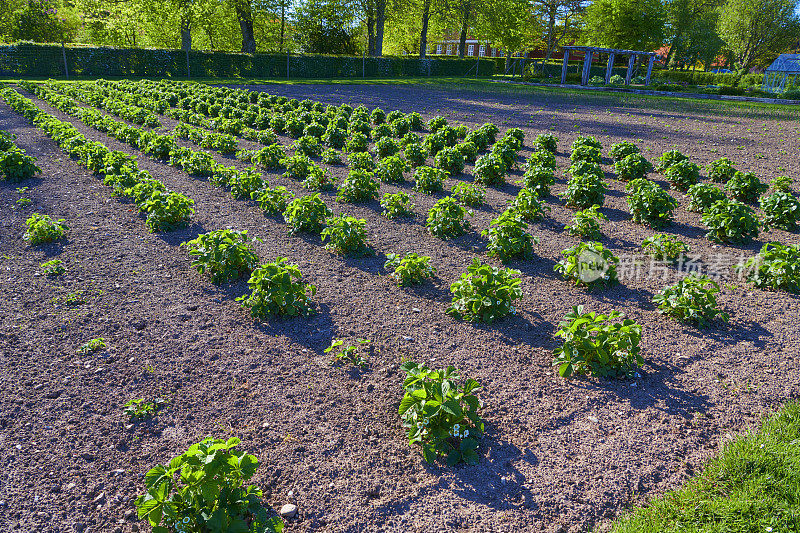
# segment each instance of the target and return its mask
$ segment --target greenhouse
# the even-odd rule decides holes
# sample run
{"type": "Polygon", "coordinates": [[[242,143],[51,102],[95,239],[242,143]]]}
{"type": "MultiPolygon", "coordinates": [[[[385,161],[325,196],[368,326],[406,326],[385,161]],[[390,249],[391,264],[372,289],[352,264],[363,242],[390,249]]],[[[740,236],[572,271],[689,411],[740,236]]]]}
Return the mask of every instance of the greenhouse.
{"type": "Polygon", "coordinates": [[[775,92],[782,92],[791,86],[796,85],[797,78],[800,73],[800,54],[781,54],[766,70],[763,85],[764,90],[775,92]]]}

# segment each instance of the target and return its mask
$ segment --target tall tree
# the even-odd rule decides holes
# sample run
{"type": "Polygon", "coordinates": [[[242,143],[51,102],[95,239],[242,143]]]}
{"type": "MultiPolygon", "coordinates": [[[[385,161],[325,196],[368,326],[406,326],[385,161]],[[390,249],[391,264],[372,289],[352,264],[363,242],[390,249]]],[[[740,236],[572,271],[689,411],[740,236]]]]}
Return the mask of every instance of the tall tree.
{"type": "Polygon", "coordinates": [[[756,62],[767,62],[790,47],[798,39],[798,17],[796,13],[798,6],[798,0],[727,0],[720,11],[718,27],[719,34],[733,53],[740,72],[745,72],[756,62]]]}
{"type": "Polygon", "coordinates": [[[513,53],[522,52],[526,47],[539,44],[539,37],[534,37],[541,34],[538,19],[533,16],[532,6],[528,0],[495,0],[490,3],[481,4],[476,18],[475,29],[478,37],[501,47],[506,52],[506,68],[509,67],[513,53]]]}
{"type": "Polygon", "coordinates": [[[544,29],[545,59],[549,60],[557,47],[566,39],[577,38],[581,25],[585,2],[581,0],[534,0],[534,7],[544,29]]]}
{"type": "Polygon", "coordinates": [[[301,50],[307,53],[318,53],[354,55],[359,53],[358,31],[354,5],[346,0],[309,0],[295,11],[294,35],[301,50]]]}
{"type": "Polygon", "coordinates": [[[249,0],[232,0],[235,10],[241,33],[241,53],[255,53],[256,49],[256,44],[255,40],[252,8],[249,0]]]}
{"type": "MultiPolygon", "coordinates": [[[[671,0],[666,7],[667,14],[665,32],[670,44],[665,63],[669,65],[676,54],[682,55],[688,45],[688,34],[699,31],[699,25],[696,29],[694,26],[703,19],[707,21],[715,17],[715,12],[725,0],[671,0]]],[[[702,22],[703,28],[708,29],[708,25],[702,22]]]]}
{"type": "Polygon", "coordinates": [[[585,9],[585,29],[582,39],[586,45],[646,51],[651,51],[663,44],[665,13],[661,0],[596,0],[585,9]]]}

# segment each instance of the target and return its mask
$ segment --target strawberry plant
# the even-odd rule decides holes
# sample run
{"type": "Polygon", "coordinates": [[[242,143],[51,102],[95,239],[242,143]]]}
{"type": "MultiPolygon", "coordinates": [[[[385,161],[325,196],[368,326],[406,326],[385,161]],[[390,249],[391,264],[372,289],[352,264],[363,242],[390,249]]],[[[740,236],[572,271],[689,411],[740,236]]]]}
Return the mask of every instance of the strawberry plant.
{"type": "Polygon", "coordinates": [[[27,241],[31,246],[35,245],[54,242],[63,238],[69,228],[64,224],[65,220],[61,219],[54,221],[47,215],[43,215],[35,213],[26,220],[27,231],[23,234],[23,240],[27,241]]]}
{"type": "Polygon", "coordinates": [[[602,146],[601,142],[592,136],[578,136],[571,146],[573,151],[577,149],[585,146],[595,148],[598,150],[602,150],[602,146]]]}
{"type": "Polygon", "coordinates": [[[641,326],[618,311],[613,311],[607,315],[593,312],[585,313],[583,306],[574,306],[559,325],[556,335],[564,340],[563,345],[554,351],[555,358],[552,366],[558,366],[559,376],[569,377],[575,374],[589,374],[601,377],[629,377],[633,375],[637,366],[641,366],[645,362],[640,354],[641,326]],[[611,322],[621,318],[623,322],[611,322]]]}
{"type": "Polygon", "coordinates": [[[306,189],[317,192],[322,191],[333,190],[335,187],[334,178],[328,169],[324,169],[315,165],[310,169],[309,174],[302,182],[302,186],[306,189]]]}
{"type": "Polygon", "coordinates": [[[319,168],[309,157],[300,154],[298,155],[288,156],[280,161],[281,166],[287,169],[283,176],[283,177],[301,181],[307,178],[311,173],[313,168],[319,168]]]}
{"type": "Polygon", "coordinates": [[[630,181],[636,179],[644,178],[653,168],[652,164],[639,153],[632,153],[615,162],[614,166],[617,178],[622,181],[630,181]]]}
{"type": "Polygon", "coordinates": [[[433,157],[434,157],[447,145],[445,137],[442,133],[431,133],[424,138],[422,142],[422,147],[426,153],[433,157]]]}
{"type": "Polygon", "coordinates": [[[376,142],[376,147],[380,140],[385,139],[393,140],[392,137],[392,131],[390,126],[386,124],[379,124],[371,130],[370,135],[371,139],[376,142]]]}
{"type": "Polygon", "coordinates": [[[379,183],[373,178],[374,173],[361,170],[351,170],[339,187],[336,197],[337,201],[345,203],[365,202],[377,198],[377,193],[380,187],[379,183]]]}
{"type": "Polygon", "coordinates": [[[705,169],[708,176],[712,181],[719,183],[725,183],[732,178],[737,171],[733,163],[730,159],[724,157],[708,164],[705,169]]]}
{"type": "Polygon", "coordinates": [[[583,161],[579,161],[571,165],[568,171],[573,178],[586,176],[590,176],[599,179],[603,179],[605,175],[601,167],[598,163],[583,161]]]}
{"type": "Polygon", "coordinates": [[[461,154],[465,162],[474,162],[477,158],[479,151],[478,146],[474,143],[470,141],[465,141],[454,146],[461,154]]]}
{"type": "Polygon", "coordinates": [[[330,148],[326,148],[322,153],[321,158],[323,163],[330,165],[339,165],[343,163],[340,153],[336,149],[330,148]]]}
{"type": "Polygon", "coordinates": [[[397,193],[385,193],[381,201],[382,213],[386,218],[391,219],[403,217],[413,216],[413,210],[414,206],[408,194],[404,192],[397,193]]]}
{"type": "Polygon", "coordinates": [[[497,157],[502,163],[505,169],[508,170],[515,168],[518,151],[515,142],[510,138],[501,138],[492,148],[491,153],[497,157]]]}
{"type": "Polygon", "coordinates": [[[509,202],[509,209],[512,210],[527,221],[537,221],[545,218],[545,210],[549,211],[549,207],[541,202],[537,193],[530,189],[526,188],[522,188],[514,199],[509,202]]]}
{"type": "Polygon", "coordinates": [[[431,234],[440,238],[446,239],[463,235],[469,228],[469,222],[465,220],[465,215],[473,215],[472,211],[466,209],[458,203],[456,199],[449,196],[441,199],[429,210],[426,225],[431,234]]]}
{"type": "Polygon", "coordinates": [[[354,132],[350,137],[345,146],[345,151],[349,153],[356,152],[367,152],[369,145],[369,141],[366,135],[359,132],[354,132]]]}
{"type": "Polygon", "coordinates": [[[479,152],[486,150],[490,142],[487,136],[486,132],[479,130],[473,130],[466,135],[464,141],[472,143],[476,146],[479,152]]]}
{"type": "Polygon", "coordinates": [[[672,150],[665,152],[659,157],[658,162],[656,166],[656,171],[663,172],[675,164],[682,161],[687,161],[690,159],[688,157],[677,150],[672,150]]]}
{"type": "Polygon", "coordinates": [[[746,272],[748,281],[760,288],[768,288],[774,290],[781,290],[796,294],[800,292],[800,250],[798,246],[785,245],[775,242],[764,244],[757,256],[748,259],[746,263],[740,267],[740,271],[746,272]]]}
{"type": "Polygon", "coordinates": [[[492,221],[489,229],[483,231],[482,235],[488,237],[487,255],[495,257],[504,262],[514,259],[524,259],[533,256],[533,243],[539,243],[538,237],[532,237],[526,230],[528,226],[519,213],[512,209],[508,209],[492,221]]]}
{"type": "Polygon", "coordinates": [[[557,167],[555,155],[553,153],[546,150],[540,150],[532,153],[528,159],[526,166],[526,170],[537,167],[543,167],[552,171],[555,171],[557,167]]]}
{"type": "Polygon", "coordinates": [[[443,183],[447,176],[446,172],[440,169],[426,166],[422,166],[417,168],[414,174],[414,178],[415,184],[413,188],[416,191],[428,194],[438,193],[443,191],[443,183]]]}
{"type": "Polygon", "coordinates": [[[267,170],[271,170],[283,168],[281,161],[285,160],[287,156],[285,149],[282,145],[276,143],[262,148],[254,153],[251,159],[251,162],[258,165],[267,170]]]}
{"type": "Polygon", "coordinates": [[[701,221],[710,230],[706,235],[710,240],[721,243],[730,243],[745,242],[751,237],[756,237],[759,232],[759,221],[751,208],[743,203],[733,200],[721,200],[716,202],[703,214],[701,221]]]}
{"type": "Polygon", "coordinates": [[[525,172],[522,180],[518,183],[522,184],[524,188],[534,192],[540,198],[546,198],[550,193],[550,187],[555,181],[553,170],[543,167],[529,167],[525,172]]]}
{"type": "Polygon", "coordinates": [[[155,191],[151,196],[144,200],[140,207],[143,211],[147,213],[146,223],[150,232],[169,231],[186,226],[194,211],[193,207],[194,201],[181,193],[173,192],[168,193],[160,191],[155,191]]]}
{"type": "Polygon", "coordinates": [[[283,186],[279,186],[271,188],[267,187],[251,193],[251,198],[257,202],[266,215],[278,215],[284,213],[288,205],[294,198],[294,194],[283,186]]]}
{"type": "Polygon", "coordinates": [[[698,183],[689,187],[686,194],[690,198],[690,202],[687,208],[691,211],[703,213],[716,202],[726,198],[724,192],[714,185],[703,183],[698,183]]]}
{"type": "Polygon", "coordinates": [[[24,151],[15,147],[7,151],[0,151],[0,175],[2,175],[4,180],[13,183],[19,182],[32,177],[41,172],[41,170],[36,164],[37,158],[27,155],[24,151]]]}
{"type": "Polygon", "coordinates": [[[260,489],[252,485],[244,486],[244,482],[250,479],[258,468],[258,458],[235,449],[241,440],[233,436],[226,441],[207,437],[170,461],[167,466],[158,465],[145,474],[145,492],[135,499],[138,517],[147,519],[155,533],[182,532],[243,531],[257,533],[280,533],[283,528],[282,520],[266,509],[261,502],[263,495],[260,489]]]}
{"type": "Polygon", "coordinates": [[[400,152],[400,147],[394,139],[388,136],[386,136],[377,140],[375,144],[375,152],[379,158],[383,158],[395,155],[400,152]]]}
{"type": "Polygon", "coordinates": [[[766,196],[759,198],[759,203],[764,213],[764,223],[765,227],[775,227],[783,229],[787,231],[794,231],[800,221],[800,200],[790,192],[778,191],[766,196]]]}
{"type": "Polygon", "coordinates": [[[332,212],[318,194],[300,197],[295,199],[288,205],[284,214],[284,220],[288,223],[289,234],[295,234],[299,232],[320,233],[324,225],[325,220],[332,215],[332,212]]]}
{"type": "Polygon", "coordinates": [[[497,141],[497,136],[499,133],[499,128],[495,124],[491,123],[485,123],[474,131],[481,132],[486,138],[488,142],[487,144],[493,144],[497,141]]]}
{"type": "Polygon", "coordinates": [[[672,236],[662,233],[658,233],[643,240],[642,245],[643,252],[652,258],[657,261],[665,261],[674,262],[680,257],[689,252],[689,247],[683,242],[672,236]]]}
{"type": "Polygon", "coordinates": [[[395,155],[382,159],[375,170],[375,177],[382,182],[387,183],[400,183],[404,181],[404,172],[409,171],[409,166],[407,162],[399,156],[395,155]]]}
{"type": "Polygon", "coordinates": [[[435,157],[435,163],[437,167],[447,172],[451,177],[462,173],[464,168],[464,158],[460,151],[455,147],[447,147],[438,152],[435,157]]]}
{"type": "Polygon", "coordinates": [[[48,276],[58,276],[63,274],[67,271],[63,263],[60,259],[54,259],[49,261],[48,261],[41,264],[40,267],[43,273],[48,276]]]}
{"type": "Polygon", "coordinates": [[[248,281],[251,293],[237,298],[245,308],[249,308],[251,316],[260,320],[273,316],[304,316],[313,312],[310,303],[310,297],[316,293],[316,286],[301,281],[302,275],[296,264],[288,264],[285,257],[277,257],[274,261],[266,263],[254,269],[248,281]]]}
{"type": "Polygon", "coordinates": [[[514,139],[517,149],[521,149],[524,145],[525,135],[524,131],[520,128],[517,127],[506,130],[504,134],[504,138],[514,139]]]}
{"type": "Polygon", "coordinates": [[[336,127],[329,127],[323,137],[323,141],[330,147],[336,149],[340,149],[344,148],[347,141],[347,133],[344,129],[336,127]]]}
{"type": "Polygon", "coordinates": [[[147,400],[143,398],[132,399],[125,403],[123,407],[123,412],[128,416],[130,423],[146,420],[154,416],[160,405],[164,403],[162,399],[147,400]]]}
{"type": "Polygon", "coordinates": [[[690,187],[698,182],[700,178],[700,171],[698,166],[687,159],[676,162],[664,170],[664,176],[672,185],[676,190],[685,191],[690,187]]]}
{"type": "Polygon", "coordinates": [[[480,386],[475,380],[469,379],[461,384],[459,371],[451,366],[437,370],[431,369],[424,365],[409,361],[404,363],[401,368],[407,375],[403,385],[404,395],[400,403],[399,414],[410,445],[420,445],[425,461],[431,463],[441,456],[446,456],[447,462],[451,467],[462,462],[473,466],[479,462],[477,437],[484,431],[484,424],[478,413],[481,404],[474,393],[480,386]]]}
{"type": "Polygon", "coordinates": [[[563,259],[554,265],[554,271],[561,274],[564,279],[572,281],[575,285],[584,286],[590,289],[603,286],[610,286],[618,282],[616,268],[620,260],[598,242],[590,241],[579,243],[573,247],[562,251],[563,259]]]}
{"type": "Polygon", "coordinates": [[[366,221],[342,213],[342,215],[331,217],[326,220],[326,226],[321,233],[322,242],[329,241],[324,247],[340,254],[351,257],[359,257],[374,254],[367,242],[366,221]]]}
{"type": "Polygon", "coordinates": [[[409,120],[403,116],[401,117],[397,117],[389,122],[393,137],[401,138],[411,131],[411,125],[409,120]]]}
{"type": "Polygon", "coordinates": [[[348,165],[351,170],[360,170],[368,172],[372,172],[376,166],[372,155],[368,152],[356,152],[348,154],[348,165]]]}
{"type": "Polygon", "coordinates": [[[634,222],[656,228],[668,225],[672,221],[674,209],[678,206],[677,201],[666,191],[654,182],[644,179],[638,179],[630,182],[626,187],[629,193],[626,199],[634,222]]]}
{"type": "Polygon", "coordinates": [[[612,144],[609,154],[614,161],[620,161],[626,157],[633,154],[639,154],[640,150],[636,144],[626,141],[612,144]]]}
{"type": "Polygon", "coordinates": [[[774,190],[780,192],[790,192],[793,184],[793,178],[786,176],[779,176],[770,181],[770,183],[774,190]]]}
{"type": "Polygon", "coordinates": [[[533,148],[536,150],[545,150],[553,154],[555,154],[557,151],[558,138],[551,134],[541,134],[536,137],[533,144],[533,148]]]}
{"type": "Polygon", "coordinates": [[[240,199],[249,199],[253,193],[263,188],[265,184],[261,174],[256,171],[256,169],[251,167],[240,172],[237,171],[228,181],[227,184],[230,188],[233,198],[240,199]]]}
{"type": "Polygon", "coordinates": [[[304,136],[309,136],[313,137],[317,139],[321,139],[325,132],[325,127],[321,124],[317,122],[313,122],[305,127],[303,131],[304,136]]]}
{"type": "Polygon", "coordinates": [[[595,163],[599,164],[602,160],[602,151],[594,146],[582,145],[574,148],[570,156],[570,160],[574,163],[582,161],[590,163],[595,163]]]}
{"type": "Polygon", "coordinates": [[[399,286],[407,286],[421,284],[427,279],[435,275],[436,269],[430,265],[430,257],[426,256],[419,256],[415,253],[409,252],[402,257],[397,254],[386,254],[387,260],[384,265],[387,270],[392,269],[391,277],[397,282],[399,286]]]}
{"type": "Polygon", "coordinates": [[[433,118],[428,122],[428,127],[430,131],[435,133],[437,131],[448,125],[447,119],[441,116],[437,116],[433,118]]]}
{"type": "Polygon", "coordinates": [[[103,350],[107,348],[104,338],[95,338],[83,344],[77,351],[77,353],[82,355],[86,355],[97,352],[103,350]]]}
{"type": "Polygon", "coordinates": [[[489,324],[510,314],[515,314],[514,301],[522,298],[523,294],[520,285],[519,271],[482,264],[478,258],[473,258],[473,262],[461,276],[459,280],[451,284],[450,290],[453,295],[452,303],[447,310],[448,314],[471,322],[477,321],[489,324]]]}
{"type": "Polygon", "coordinates": [[[191,266],[201,274],[206,274],[210,276],[212,283],[218,284],[229,281],[235,281],[246,275],[250,275],[258,263],[258,257],[251,248],[252,239],[247,235],[247,230],[238,231],[227,229],[221,229],[198,235],[196,239],[180,244],[188,248],[188,253],[192,261],[191,266]]]}
{"type": "Polygon", "coordinates": [[[598,211],[599,206],[595,205],[591,207],[576,212],[570,225],[564,226],[570,235],[580,236],[592,240],[598,240],[602,235],[600,227],[600,221],[604,221],[608,220],[606,216],[598,211]]]}
{"type": "Polygon", "coordinates": [[[728,314],[718,309],[716,295],[720,290],[718,284],[706,276],[692,273],[671,286],[666,287],[652,298],[661,313],[700,327],[705,327],[717,317],[726,322],[729,318],[728,314]]]}
{"type": "Polygon", "coordinates": [[[200,177],[210,177],[217,164],[213,157],[209,154],[204,152],[191,151],[189,155],[181,160],[180,165],[189,175],[200,177]]]}
{"type": "Polygon", "coordinates": [[[767,190],[768,186],[764,184],[751,172],[744,172],[738,171],[728,181],[725,186],[726,191],[730,193],[733,198],[742,202],[749,203],[754,203],[758,200],[759,196],[767,190]]]}
{"type": "Polygon", "coordinates": [[[493,153],[482,155],[476,162],[473,172],[475,182],[486,186],[492,186],[497,187],[505,184],[505,178],[507,171],[506,167],[501,158],[493,153]]]}
{"type": "Polygon", "coordinates": [[[486,189],[476,184],[470,184],[463,182],[459,182],[451,188],[451,195],[456,198],[463,204],[470,207],[476,207],[482,205],[485,197],[486,189]]]}
{"type": "Polygon", "coordinates": [[[595,205],[602,206],[604,202],[605,193],[607,186],[601,177],[591,173],[587,173],[582,175],[575,175],[568,181],[566,190],[560,195],[569,207],[584,209],[595,205]]]}
{"type": "Polygon", "coordinates": [[[295,154],[309,156],[317,156],[321,154],[322,150],[322,145],[317,137],[309,135],[304,135],[293,142],[291,147],[295,149],[295,154]]]}

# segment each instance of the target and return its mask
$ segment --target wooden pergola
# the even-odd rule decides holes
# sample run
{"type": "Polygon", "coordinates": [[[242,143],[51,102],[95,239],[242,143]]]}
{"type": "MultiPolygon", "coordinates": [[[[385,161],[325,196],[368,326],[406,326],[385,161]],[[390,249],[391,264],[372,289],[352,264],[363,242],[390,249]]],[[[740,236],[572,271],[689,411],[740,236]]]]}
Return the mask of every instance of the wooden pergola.
{"type": "Polygon", "coordinates": [[[626,85],[630,85],[636,58],[640,56],[649,56],[649,60],[645,82],[645,86],[649,86],[651,77],[652,70],[656,54],[653,52],[613,49],[588,46],[564,46],[564,55],[562,68],[561,85],[565,84],[569,57],[571,50],[580,52],[584,52],[584,62],[581,80],[581,85],[588,85],[590,70],[594,54],[605,53],[609,55],[605,77],[605,83],[608,84],[612,75],[612,71],[615,59],[617,55],[629,55],[628,67],[625,82],[626,85]]]}

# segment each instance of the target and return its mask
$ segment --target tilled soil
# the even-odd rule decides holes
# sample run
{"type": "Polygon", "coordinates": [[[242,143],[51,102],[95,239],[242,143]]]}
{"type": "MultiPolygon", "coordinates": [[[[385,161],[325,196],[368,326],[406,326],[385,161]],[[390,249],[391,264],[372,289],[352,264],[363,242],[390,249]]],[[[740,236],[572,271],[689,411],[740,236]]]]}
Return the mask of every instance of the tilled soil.
{"type": "MultiPolygon", "coordinates": [[[[18,134],[17,144],[39,159],[43,176],[19,185],[0,184],[0,355],[3,365],[0,377],[0,464],[0,531],[133,531],[150,529],[136,519],[132,501],[143,489],[143,474],[207,435],[241,437],[241,448],[257,456],[261,464],[253,480],[273,508],[296,502],[300,515],[286,523],[289,531],[585,531],[664,491],[677,487],[733,434],[756,427],[760,418],[799,393],[798,297],[752,289],[733,276],[725,280],[719,302],[731,315],[730,324],[699,330],[659,315],[651,302],[652,294],[678,278],[673,269],[654,277],[628,278],[612,289],[592,292],[570,286],[552,272],[561,250],[578,242],[562,230],[573,214],[556,195],[547,199],[550,216],[530,228],[540,239],[534,259],[509,263],[521,271],[523,294],[515,315],[490,326],[468,324],[445,315],[450,287],[476,256],[487,262],[483,231],[518,190],[517,184],[488,190],[487,206],[475,210],[472,233],[449,242],[433,238],[424,230],[425,212],[440,196],[416,195],[415,219],[387,222],[378,203],[337,205],[331,192],[322,194],[334,210],[365,218],[376,257],[343,260],[324,249],[317,237],[288,236],[282,219],[265,217],[254,202],[234,200],[223,190],[162,164],[36,100],[39,106],[107,146],[139,155],[140,167],[196,201],[194,221],[186,230],[151,235],[133,206],[115,197],[96,177],[63,154],[45,135],[0,103],[0,128],[18,134]],[[406,442],[397,415],[403,377],[398,364],[405,359],[455,367],[481,383],[487,429],[478,466],[429,465],[406,442]],[[217,287],[191,269],[182,242],[206,231],[227,227],[246,230],[263,241],[255,246],[261,258],[288,257],[318,289],[313,317],[255,323],[234,299],[248,290],[244,282],[217,287]],[[645,365],[635,380],[561,379],[551,367],[557,324],[573,305],[601,312],[621,310],[642,325],[645,365]],[[383,268],[386,253],[410,251],[431,256],[437,278],[416,289],[396,288],[383,268]],[[66,219],[70,237],[59,244],[28,248],[21,239],[25,219],[34,211],[66,219]],[[367,371],[333,367],[323,350],[337,337],[371,339],[373,348],[367,371]],[[159,396],[169,401],[152,420],[131,425],[120,408],[128,399],[159,396]],[[69,272],[57,279],[41,275],[39,264],[54,257],[63,260],[69,272]],[[78,347],[96,336],[105,338],[109,350],[92,355],[78,355],[78,347]],[[81,290],[87,303],[70,308],[63,297],[81,290]],[[15,205],[21,195],[34,200],[29,208],[15,205]]],[[[694,110],[686,103],[666,111],[641,106],[617,107],[592,99],[489,95],[398,86],[275,86],[257,89],[330,103],[350,102],[449,117],[473,127],[486,121],[527,130],[527,147],[538,132],[552,131],[559,136],[559,177],[553,194],[563,192],[570,145],[578,133],[596,135],[606,148],[620,140],[636,141],[651,160],[674,146],[702,164],[725,155],[766,180],[781,174],[797,175],[796,128],[766,113],[730,110],[731,116],[694,110]]],[[[745,247],[714,246],[705,238],[699,215],[685,210],[688,200],[673,191],[681,205],[666,232],[680,235],[707,268],[733,257],[750,256],[771,239],[796,244],[798,235],[773,229],[745,247]]],[[[613,180],[607,160],[610,189],[605,203],[604,244],[618,255],[634,254],[652,230],[630,222],[622,184],[613,180]]],[[[270,174],[269,181],[302,193],[299,184],[270,174]]],[[[381,186],[381,194],[411,187],[381,186]]],[[[469,167],[457,180],[472,181],[469,167]]]]}

